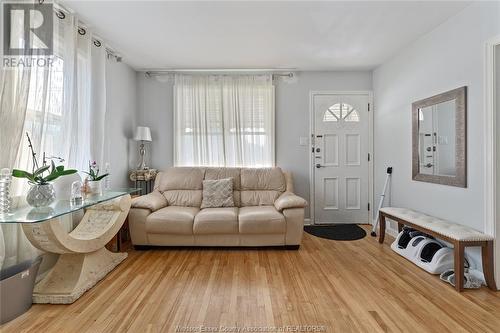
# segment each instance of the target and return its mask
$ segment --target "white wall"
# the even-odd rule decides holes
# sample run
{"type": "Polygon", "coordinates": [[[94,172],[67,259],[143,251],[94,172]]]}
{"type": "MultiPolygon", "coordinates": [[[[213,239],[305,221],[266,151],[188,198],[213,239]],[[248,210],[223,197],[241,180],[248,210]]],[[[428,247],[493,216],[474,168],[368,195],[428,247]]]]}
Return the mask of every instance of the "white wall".
{"type": "Polygon", "coordinates": [[[137,122],[138,126],[146,126],[150,127],[153,141],[148,146],[147,160],[150,167],[163,170],[173,165],[173,79],[165,80],[163,83],[154,78],[145,77],[144,73],[137,72],[137,77],[138,87],[137,91],[138,101],[138,107],[137,122]]]}
{"type": "Polygon", "coordinates": [[[110,186],[113,188],[122,188],[129,187],[128,174],[130,169],[134,166],[136,157],[135,150],[135,143],[131,140],[136,123],[137,97],[137,85],[136,72],[125,63],[118,63],[113,60],[107,60],[106,65],[106,81],[107,97],[106,124],[106,151],[107,160],[110,164],[110,186]]]}
{"type": "MultiPolygon", "coordinates": [[[[309,92],[316,90],[340,90],[344,91],[363,90],[371,90],[372,84],[371,72],[298,72],[295,82],[287,83],[280,80],[276,82],[276,161],[277,165],[292,172],[294,176],[296,193],[309,200],[309,146],[299,146],[299,137],[309,137],[309,92]]],[[[153,139],[151,147],[151,166],[159,169],[163,169],[173,165],[173,83],[172,79],[161,82],[153,78],[146,78],[143,73],[138,73],[138,124],[151,127],[153,139]]]]}
{"type": "Polygon", "coordinates": [[[380,192],[383,186],[385,167],[394,166],[391,200],[393,206],[408,207],[484,231],[485,224],[483,174],[485,165],[483,147],[484,89],[483,85],[484,45],[486,40],[500,33],[500,2],[478,2],[473,3],[458,14],[410,45],[374,71],[373,79],[375,102],[375,155],[376,193],[380,192]],[[461,86],[468,86],[468,133],[467,148],[468,188],[462,188],[412,181],[411,168],[411,103],[461,86]]]}

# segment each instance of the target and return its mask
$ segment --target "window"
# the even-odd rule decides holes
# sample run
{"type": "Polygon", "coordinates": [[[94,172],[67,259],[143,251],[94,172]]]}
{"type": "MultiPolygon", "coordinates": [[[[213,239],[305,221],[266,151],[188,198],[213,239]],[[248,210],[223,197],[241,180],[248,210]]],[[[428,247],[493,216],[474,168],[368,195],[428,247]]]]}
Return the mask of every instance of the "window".
{"type": "MultiPolygon", "coordinates": [[[[36,67],[32,68],[30,75],[28,100],[23,132],[27,132],[31,137],[34,148],[37,152],[41,152],[45,151],[51,155],[58,156],[63,156],[59,148],[64,139],[61,135],[63,123],[62,111],[63,87],[63,75],[64,61],[59,57],[54,57],[53,64],[51,67],[43,68],[36,67]]],[[[27,138],[23,133],[22,142],[18,151],[18,160],[17,165],[22,168],[30,169],[32,161],[30,152],[27,148],[27,138]]],[[[41,156],[38,156],[39,162],[41,162],[41,156]]]]}
{"type": "Polygon", "coordinates": [[[340,102],[329,107],[325,112],[323,121],[326,122],[335,122],[341,119],[341,106],[340,102]]]}
{"type": "Polygon", "coordinates": [[[95,159],[102,165],[105,161],[100,152],[105,150],[104,135],[105,118],[101,115],[105,114],[105,78],[103,69],[106,59],[105,51],[92,43],[92,37],[89,31],[83,35],[79,33],[75,17],[68,15],[64,19],[54,18],[54,55],[50,66],[44,67],[32,66],[30,73],[26,112],[22,131],[23,135],[18,151],[15,164],[19,168],[31,168],[31,157],[27,145],[26,132],[30,135],[34,149],[39,153],[38,162],[42,162],[42,155],[45,151],[47,157],[55,157],[54,163],[81,170],[87,167],[89,159],[95,159]]]}
{"type": "Polygon", "coordinates": [[[344,103],[336,103],[328,108],[325,112],[323,116],[323,122],[336,122],[342,120],[346,122],[359,122],[360,120],[358,111],[354,109],[354,107],[348,104],[344,103]]]}
{"type": "Polygon", "coordinates": [[[274,165],[274,88],[271,75],[249,76],[210,76],[202,75],[198,76],[178,75],[175,81],[174,91],[175,97],[175,164],[179,166],[240,166],[262,167],[274,165]]]}

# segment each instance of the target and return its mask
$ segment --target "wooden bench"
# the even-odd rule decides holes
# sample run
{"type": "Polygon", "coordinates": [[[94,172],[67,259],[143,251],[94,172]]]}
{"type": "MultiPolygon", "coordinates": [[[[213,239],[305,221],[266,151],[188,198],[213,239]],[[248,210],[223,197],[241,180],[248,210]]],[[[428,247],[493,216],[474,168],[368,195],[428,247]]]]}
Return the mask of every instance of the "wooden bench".
{"type": "Polygon", "coordinates": [[[471,228],[440,219],[408,209],[391,207],[385,207],[380,210],[379,215],[380,228],[379,237],[379,244],[384,242],[386,226],[386,218],[398,222],[398,231],[402,231],[403,224],[439,239],[452,243],[454,247],[454,262],[456,282],[455,287],[458,292],[463,291],[464,267],[464,253],[465,247],[476,246],[480,246],[482,254],[482,262],[484,275],[487,286],[492,290],[497,290],[495,284],[493,266],[494,268],[493,253],[494,253],[493,244],[494,237],[489,235],[484,234],[471,228]]]}

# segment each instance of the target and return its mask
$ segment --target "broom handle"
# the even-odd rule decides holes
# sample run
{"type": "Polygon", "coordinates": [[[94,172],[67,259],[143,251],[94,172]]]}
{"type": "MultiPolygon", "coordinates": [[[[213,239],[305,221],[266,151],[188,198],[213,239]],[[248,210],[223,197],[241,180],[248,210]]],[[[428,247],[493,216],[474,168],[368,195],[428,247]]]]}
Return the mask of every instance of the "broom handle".
{"type": "Polygon", "coordinates": [[[373,225],[372,232],[376,232],[377,226],[378,228],[379,217],[378,217],[380,209],[382,208],[385,197],[385,195],[389,180],[391,176],[391,174],[387,174],[386,180],[384,185],[382,194],[381,195],[378,207],[376,214],[377,214],[373,225]]]}

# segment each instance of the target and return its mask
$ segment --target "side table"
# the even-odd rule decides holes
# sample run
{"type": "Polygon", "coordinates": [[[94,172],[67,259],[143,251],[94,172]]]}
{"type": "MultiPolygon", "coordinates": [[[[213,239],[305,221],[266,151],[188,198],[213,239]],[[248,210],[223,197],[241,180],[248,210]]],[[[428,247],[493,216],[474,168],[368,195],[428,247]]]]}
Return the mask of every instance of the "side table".
{"type": "Polygon", "coordinates": [[[137,189],[118,189],[104,192],[100,195],[93,195],[86,197],[82,203],[78,205],[71,204],[70,200],[57,200],[50,206],[37,209],[30,207],[23,202],[19,203],[8,215],[0,216],[0,223],[13,223],[21,225],[24,233],[33,246],[43,251],[60,254],[56,264],[44,278],[36,284],[33,293],[33,303],[69,304],[74,302],[86,291],[90,289],[103,278],[127,257],[127,253],[113,253],[108,251],[105,246],[121,228],[128,214],[131,204],[131,194],[135,193],[137,189]],[[75,212],[85,208],[85,214],[76,228],[68,233],[62,226],[58,217],[75,212]]]}
{"type": "Polygon", "coordinates": [[[156,169],[147,169],[143,170],[135,170],[131,171],[129,176],[130,180],[134,182],[136,188],[140,188],[141,190],[140,194],[143,195],[150,193],[153,189],[154,183],[158,170],[156,169]]]}

